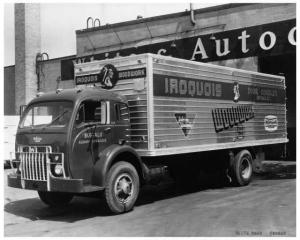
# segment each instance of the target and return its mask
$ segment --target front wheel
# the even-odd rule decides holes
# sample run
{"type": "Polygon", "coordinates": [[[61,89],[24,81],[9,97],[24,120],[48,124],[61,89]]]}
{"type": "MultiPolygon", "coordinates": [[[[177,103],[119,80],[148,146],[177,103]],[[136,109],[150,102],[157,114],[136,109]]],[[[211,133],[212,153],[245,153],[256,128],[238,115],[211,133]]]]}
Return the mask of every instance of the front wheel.
{"type": "Polygon", "coordinates": [[[233,161],[231,164],[229,174],[233,181],[233,184],[237,186],[244,186],[249,184],[251,180],[253,171],[252,161],[252,157],[249,151],[247,150],[242,150],[235,156],[233,161]]]}
{"type": "Polygon", "coordinates": [[[105,192],[105,196],[106,202],[110,210],[114,213],[121,213],[129,211],[133,208],[138,196],[139,192],[139,188],[140,186],[138,173],[133,165],[127,162],[118,162],[112,166],[108,173],[106,180],[105,192]]]}
{"type": "Polygon", "coordinates": [[[56,192],[38,191],[38,194],[41,200],[46,204],[52,207],[60,207],[65,206],[72,200],[73,196],[74,195],[70,193],[56,192]]]}

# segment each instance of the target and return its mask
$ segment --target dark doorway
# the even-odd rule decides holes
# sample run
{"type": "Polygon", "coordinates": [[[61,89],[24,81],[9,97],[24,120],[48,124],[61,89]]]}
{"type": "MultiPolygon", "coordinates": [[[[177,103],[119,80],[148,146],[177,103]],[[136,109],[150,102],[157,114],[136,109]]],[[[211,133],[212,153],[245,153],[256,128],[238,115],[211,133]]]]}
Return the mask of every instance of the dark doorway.
{"type": "Polygon", "coordinates": [[[265,73],[285,76],[286,80],[287,114],[287,119],[288,123],[287,128],[289,142],[286,146],[271,146],[266,153],[266,159],[279,159],[286,158],[287,160],[296,161],[296,54],[286,54],[284,55],[272,56],[259,58],[259,71],[265,73]]]}

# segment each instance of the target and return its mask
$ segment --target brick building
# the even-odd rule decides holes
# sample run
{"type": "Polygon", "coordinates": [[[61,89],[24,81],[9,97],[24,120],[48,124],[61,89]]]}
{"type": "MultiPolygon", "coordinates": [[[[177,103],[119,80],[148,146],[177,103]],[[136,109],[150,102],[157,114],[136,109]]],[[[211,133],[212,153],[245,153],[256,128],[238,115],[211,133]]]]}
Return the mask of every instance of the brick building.
{"type": "MultiPolygon", "coordinates": [[[[296,159],[296,71],[296,6],[292,3],[264,4],[256,3],[254,4],[229,4],[166,15],[148,18],[141,18],[136,20],[108,25],[92,27],[76,31],[76,55],[62,58],[46,60],[36,54],[40,52],[40,29],[38,25],[39,13],[39,4],[16,4],[15,12],[16,30],[16,66],[5,67],[4,88],[5,115],[12,115],[16,114],[20,105],[28,103],[39,91],[46,92],[58,88],[71,88],[75,86],[73,78],[73,62],[82,62],[148,52],[174,56],[182,58],[266,73],[285,75],[287,87],[288,135],[290,142],[288,146],[288,153],[292,161],[296,159]]],[[[270,154],[274,149],[269,153],[270,157],[281,157],[283,150],[276,151],[275,155],[270,154]]]]}

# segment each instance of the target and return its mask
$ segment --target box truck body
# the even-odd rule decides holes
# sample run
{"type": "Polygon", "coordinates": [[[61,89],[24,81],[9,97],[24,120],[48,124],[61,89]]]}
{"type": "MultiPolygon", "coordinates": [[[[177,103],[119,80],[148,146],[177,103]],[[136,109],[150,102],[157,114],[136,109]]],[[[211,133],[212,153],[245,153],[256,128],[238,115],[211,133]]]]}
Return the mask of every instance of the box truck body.
{"type": "Polygon", "coordinates": [[[283,143],[287,141],[286,128],[285,82],[283,77],[206,64],[157,55],[146,54],[142,55],[82,64],[76,66],[75,73],[77,79],[94,74],[99,74],[101,69],[107,64],[113,64],[120,72],[119,79],[115,87],[110,90],[121,94],[128,99],[130,114],[131,133],[129,141],[141,156],[153,156],[186,153],[249,146],[255,146],[268,144],[283,143]]]}

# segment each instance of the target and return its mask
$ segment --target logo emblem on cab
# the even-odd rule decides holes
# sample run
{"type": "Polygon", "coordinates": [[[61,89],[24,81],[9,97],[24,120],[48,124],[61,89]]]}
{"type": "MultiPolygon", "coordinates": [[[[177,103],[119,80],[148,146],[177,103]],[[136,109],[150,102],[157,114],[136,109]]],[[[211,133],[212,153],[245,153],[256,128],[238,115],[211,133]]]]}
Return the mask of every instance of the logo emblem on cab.
{"type": "Polygon", "coordinates": [[[33,141],[36,143],[40,143],[42,139],[41,137],[35,136],[34,138],[33,136],[33,141]]]}

